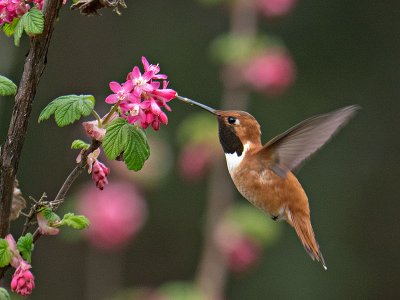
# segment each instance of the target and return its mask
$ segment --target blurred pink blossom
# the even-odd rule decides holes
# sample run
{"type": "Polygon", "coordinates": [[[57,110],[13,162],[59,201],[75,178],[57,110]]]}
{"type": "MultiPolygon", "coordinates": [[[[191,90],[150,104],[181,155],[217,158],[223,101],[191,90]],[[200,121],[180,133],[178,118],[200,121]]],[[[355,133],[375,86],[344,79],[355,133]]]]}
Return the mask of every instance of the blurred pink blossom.
{"type": "Polygon", "coordinates": [[[78,208],[79,212],[87,216],[91,223],[90,227],[85,232],[86,236],[93,245],[99,248],[107,250],[117,250],[127,243],[142,227],[147,216],[147,208],[144,200],[132,183],[119,183],[115,182],[105,190],[100,192],[90,185],[83,187],[82,191],[78,196],[78,208]]]}
{"type": "Polygon", "coordinates": [[[295,78],[295,66],[293,60],[286,51],[278,49],[270,50],[261,55],[258,56],[251,60],[244,68],[244,81],[256,90],[261,92],[265,92],[271,94],[276,94],[285,91],[293,82],[295,78]]]}
{"type": "Polygon", "coordinates": [[[183,179],[190,181],[195,181],[202,178],[212,164],[214,160],[214,153],[213,148],[205,143],[194,143],[185,145],[181,152],[179,156],[179,168],[180,174],[183,179]]]}
{"type": "Polygon", "coordinates": [[[297,1],[298,0],[256,0],[256,4],[259,9],[265,16],[270,17],[278,17],[283,16],[289,13],[294,7],[297,1]]]}
{"type": "Polygon", "coordinates": [[[251,267],[255,265],[260,259],[261,255],[261,251],[262,249],[260,245],[254,241],[245,237],[244,237],[232,243],[230,248],[224,249],[227,256],[228,262],[229,267],[235,272],[243,272],[247,270],[251,267]]]}
{"type": "Polygon", "coordinates": [[[31,294],[34,287],[35,287],[34,278],[33,274],[30,271],[31,265],[26,262],[22,260],[13,275],[11,283],[11,290],[25,297],[31,294]]]}
{"type": "Polygon", "coordinates": [[[261,244],[236,228],[235,225],[228,222],[224,222],[219,225],[215,234],[215,238],[217,246],[224,256],[227,263],[230,269],[235,272],[243,272],[249,269],[259,262],[261,258],[262,250],[261,244]]]}

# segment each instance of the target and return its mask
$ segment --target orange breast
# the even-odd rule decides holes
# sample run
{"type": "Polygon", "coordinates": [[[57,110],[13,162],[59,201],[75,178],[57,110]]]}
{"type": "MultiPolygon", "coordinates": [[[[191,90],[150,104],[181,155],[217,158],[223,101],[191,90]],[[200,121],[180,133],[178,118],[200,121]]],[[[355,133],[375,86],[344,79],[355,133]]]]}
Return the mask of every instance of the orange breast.
{"type": "Polygon", "coordinates": [[[289,207],[296,210],[302,210],[309,215],[308,199],[303,189],[295,176],[290,171],[284,179],[275,174],[271,169],[260,163],[254,160],[244,158],[239,168],[230,174],[238,190],[249,202],[271,215],[286,218],[286,209],[289,207]]]}

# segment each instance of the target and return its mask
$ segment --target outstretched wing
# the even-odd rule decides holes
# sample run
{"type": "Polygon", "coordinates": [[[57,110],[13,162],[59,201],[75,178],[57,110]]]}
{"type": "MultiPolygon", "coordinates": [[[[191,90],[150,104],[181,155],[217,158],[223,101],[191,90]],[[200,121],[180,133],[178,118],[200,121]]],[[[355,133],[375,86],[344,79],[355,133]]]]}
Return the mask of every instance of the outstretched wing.
{"type": "Polygon", "coordinates": [[[354,105],[345,107],[329,113],[315,116],[305,120],[269,141],[260,152],[260,155],[270,155],[272,158],[272,168],[276,174],[282,177],[286,176],[287,172],[292,170],[297,167],[307,158],[327,142],[338,129],[346,124],[349,120],[361,107],[354,105]]]}

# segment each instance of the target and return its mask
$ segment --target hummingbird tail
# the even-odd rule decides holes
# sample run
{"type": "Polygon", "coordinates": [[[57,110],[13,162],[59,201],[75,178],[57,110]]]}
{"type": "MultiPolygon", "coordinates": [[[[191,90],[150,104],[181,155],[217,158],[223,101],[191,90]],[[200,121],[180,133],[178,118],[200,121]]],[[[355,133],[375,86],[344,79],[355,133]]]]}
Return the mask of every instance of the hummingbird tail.
{"type": "Polygon", "coordinates": [[[292,226],[295,230],[303,245],[306,251],[310,256],[314,260],[320,261],[326,271],[327,267],[322,254],[320,250],[314,234],[313,229],[311,225],[310,219],[308,215],[294,215],[289,212],[289,216],[290,222],[292,226]]]}

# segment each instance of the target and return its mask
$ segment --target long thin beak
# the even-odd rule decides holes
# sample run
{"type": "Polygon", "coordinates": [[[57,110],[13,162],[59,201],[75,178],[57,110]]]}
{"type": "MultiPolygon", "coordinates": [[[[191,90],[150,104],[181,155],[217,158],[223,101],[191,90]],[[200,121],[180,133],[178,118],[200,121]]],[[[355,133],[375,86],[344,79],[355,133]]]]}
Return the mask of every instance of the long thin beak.
{"type": "Polygon", "coordinates": [[[176,98],[177,98],[182,101],[186,103],[191,105],[195,105],[202,108],[207,111],[215,115],[216,115],[216,110],[210,107],[195,101],[188,98],[177,95],[176,98]]]}

